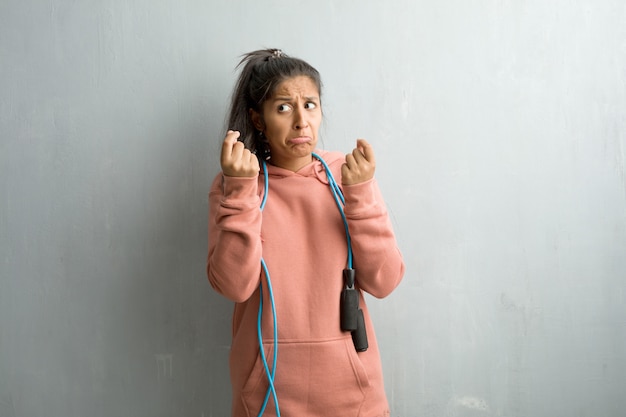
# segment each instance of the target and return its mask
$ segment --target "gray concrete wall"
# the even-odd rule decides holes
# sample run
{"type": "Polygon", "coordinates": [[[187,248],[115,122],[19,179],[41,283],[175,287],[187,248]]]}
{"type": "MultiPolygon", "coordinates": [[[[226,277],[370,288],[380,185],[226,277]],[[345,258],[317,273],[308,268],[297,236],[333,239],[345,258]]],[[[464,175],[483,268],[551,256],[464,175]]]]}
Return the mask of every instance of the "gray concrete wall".
{"type": "Polygon", "coordinates": [[[381,344],[387,389],[394,416],[623,416],[626,409],[626,99],[626,5],[622,0],[574,1],[265,1],[133,1],[5,0],[0,3],[0,417],[227,416],[230,398],[227,363],[232,305],[211,291],[204,272],[207,243],[207,190],[219,167],[218,153],[228,97],[235,78],[234,67],[240,54],[263,47],[278,47],[317,66],[325,81],[323,147],[348,152],[357,137],[367,138],[377,149],[378,174],[407,264],[406,279],[389,299],[369,300],[381,344]]]}

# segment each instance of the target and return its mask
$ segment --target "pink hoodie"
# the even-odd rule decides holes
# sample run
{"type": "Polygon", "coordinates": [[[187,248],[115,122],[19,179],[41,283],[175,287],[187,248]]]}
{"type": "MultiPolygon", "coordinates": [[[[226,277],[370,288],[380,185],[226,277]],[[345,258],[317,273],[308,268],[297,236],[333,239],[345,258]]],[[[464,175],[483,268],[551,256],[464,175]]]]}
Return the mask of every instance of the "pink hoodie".
{"type": "MultiPolygon", "coordinates": [[[[340,295],[344,285],[342,271],[346,267],[347,253],[345,230],[322,164],[316,160],[296,173],[268,164],[269,182],[268,200],[262,213],[259,208],[263,191],[263,174],[255,178],[216,177],[210,190],[208,279],[215,290],[235,302],[230,359],[233,417],[258,416],[268,385],[260,357],[257,336],[257,316],[259,304],[259,285],[263,279],[263,332],[265,353],[271,368],[273,345],[273,324],[267,285],[260,262],[262,256],[267,264],[275,298],[279,346],[275,382],[281,415],[287,417],[329,416],[354,417],[380,417],[389,415],[378,348],[372,323],[362,293],[359,301],[365,317],[369,347],[365,352],[356,353],[350,333],[341,330],[339,317],[340,295]]],[[[345,198],[345,214],[349,224],[358,289],[379,298],[385,297],[398,285],[404,273],[404,264],[396,242],[383,200],[375,180],[342,188],[345,198]]],[[[317,151],[329,165],[337,182],[341,184],[341,166],[344,162],[343,154],[317,151]]],[[[276,416],[271,398],[264,416],[276,416]]]]}

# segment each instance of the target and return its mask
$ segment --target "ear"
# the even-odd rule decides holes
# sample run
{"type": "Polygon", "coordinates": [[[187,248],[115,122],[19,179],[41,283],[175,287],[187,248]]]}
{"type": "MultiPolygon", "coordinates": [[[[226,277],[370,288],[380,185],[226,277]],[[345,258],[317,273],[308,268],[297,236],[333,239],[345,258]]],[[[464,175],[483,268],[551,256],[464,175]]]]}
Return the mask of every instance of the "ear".
{"type": "Polygon", "coordinates": [[[256,129],[262,132],[265,128],[260,113],[251,108],[249,110],[249,115],[253,124],[256,129]]]}

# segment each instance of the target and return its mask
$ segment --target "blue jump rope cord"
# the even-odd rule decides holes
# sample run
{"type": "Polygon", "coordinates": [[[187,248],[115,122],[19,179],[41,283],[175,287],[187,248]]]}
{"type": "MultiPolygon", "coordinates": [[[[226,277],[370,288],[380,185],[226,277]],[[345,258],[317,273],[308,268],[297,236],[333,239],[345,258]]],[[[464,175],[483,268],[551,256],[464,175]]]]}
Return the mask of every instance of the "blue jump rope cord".
{"type": "Polygon", "coordinates": [[[273,367],[270,372],[268,363],[264,351],[262,335],[262,319],[263,297],[262,284],[260,288],[260,300],[257,327],[258,338],[260,349],[260,353],[265,372],[268,380],[269,386],[264,398],[262,406],[258,416],[262,416],[268,404],[270,393],[271,393],[274,401],[277,417],[280,417],[278,402],[276,391],[274,384],[278,350],[277,321],[274,298],[266,262],[261,258],[261,262],[267,278],[268,290],[273,316],[273,348],[273,367]]]}
{"type": "Polygon", "coordinates": [[[341,190],[339,186],[335,180],[329,167],[325,161],[321,157],[315,153],[312,155],[321,162],[325,170],[332,193],[342,218],[344,225],[346,235],[348,252],[347,268],[352,269],[353,263],[352,250],[351,243],[351,239],[348,227],[348,223],[343,209],[343,205],[345,205],[345,199],[341,190]]]}
{"type": "MultiPolygon", "coordinates": [[[[260,354],[263,365],[269,384],[261,409],[258,415],[260,417],[264,414],[271,393],[275,406],[277,417],[280,417],[279,405],[274,382],[277,362],[278,344],[277,318],[275,306],[275,302],[268,268],[263,258],[261,258],[261,264],[265,273],[272,312],[273,320],[273,367],[270,371],[263,345],[262,328],[263,286],[261,281],[260,288],[260,298],[257,322],[257,332],[260,349],[260,354]]],[[[345,201],[342,191],[336,182],[328,165],[318,154],[314,153],[312,155],[321,162],[326,172],[329,184],[334,198],[342,218],[346,234],[348,253],[347,267],[352,269],[352,255],[351,240],[348,227],[348,223],[343,208],[345,201]]],[[[262,212],[267,202],[269,186],[269,179],[266,162],[262,160],[264,179],[264,193],[260,208],[262,212]]]]}
{"type": "MultiPolygon", "coordinates": [[[[275,302],[268,268],[263,258],[261,258],[261,264],[265,273],[268,289],[268,294],[271,306],[273,319],[273,367],[270,371],[263,345],[262,328],[263,292],[262,281],[259,288],[260,292],[260,297],[257,324],[257,333],[260,350],[260,354],[269,385],[260,411],[258,417],[263,415],[267,406],[271,392],[275,406],[277,417],[280,417],[279,406],[274,381],[277,361],[278,345],[277,317],[275,307],[275,302]]],[[[267,166],[265,161],[263,161],[264,185],[264,193],[260,208],[262,212],[267,202],[269,186],[269,177],[267,171],[267,166]]]]}

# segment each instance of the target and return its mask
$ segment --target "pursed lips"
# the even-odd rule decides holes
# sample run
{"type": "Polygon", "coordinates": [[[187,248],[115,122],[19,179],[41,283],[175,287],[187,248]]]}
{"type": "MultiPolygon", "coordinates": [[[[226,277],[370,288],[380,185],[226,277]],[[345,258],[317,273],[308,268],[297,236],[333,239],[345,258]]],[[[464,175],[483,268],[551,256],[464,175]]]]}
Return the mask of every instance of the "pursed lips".
{"type": "Polygon", "coordinates": [[[298,137],[292,138],[288,141],[291,143],[294,144],[301,144],[311,142],[312,139],[310,137],[306,136],[302,136],[298,137]]]}

